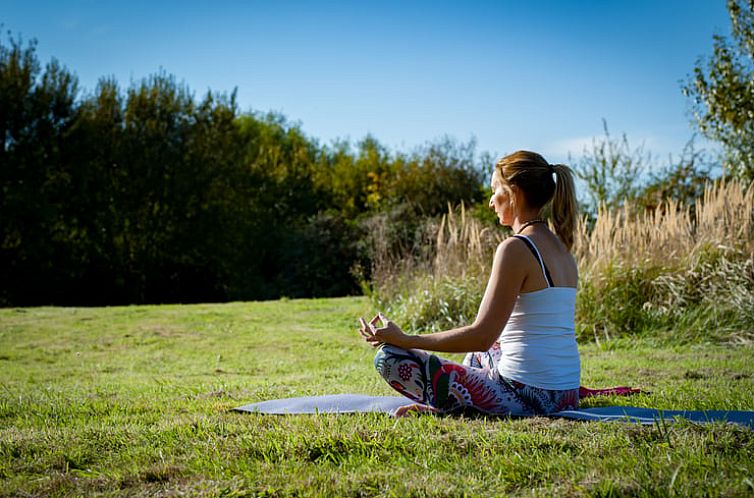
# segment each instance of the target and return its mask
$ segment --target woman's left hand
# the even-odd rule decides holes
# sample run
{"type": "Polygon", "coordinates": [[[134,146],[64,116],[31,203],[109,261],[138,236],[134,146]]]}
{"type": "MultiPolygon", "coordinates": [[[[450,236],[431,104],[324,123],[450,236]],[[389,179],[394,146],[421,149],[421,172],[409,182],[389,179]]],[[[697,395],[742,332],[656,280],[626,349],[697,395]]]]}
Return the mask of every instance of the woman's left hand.
{"type": "Polygon", "coordinates": [[[360,331],[366,342],[370,343],[372,346],[377,347],[383,344],[391,344],[399,347],[403,347],[405,341],[409,336],[404,333],[395,323],[391,321],[381,313],[379,313],[368,323],[362,318],[359,319],[361,324],[360,331]],[[379,322],[383,323],[381,327],[376,327],[379,322]]]}

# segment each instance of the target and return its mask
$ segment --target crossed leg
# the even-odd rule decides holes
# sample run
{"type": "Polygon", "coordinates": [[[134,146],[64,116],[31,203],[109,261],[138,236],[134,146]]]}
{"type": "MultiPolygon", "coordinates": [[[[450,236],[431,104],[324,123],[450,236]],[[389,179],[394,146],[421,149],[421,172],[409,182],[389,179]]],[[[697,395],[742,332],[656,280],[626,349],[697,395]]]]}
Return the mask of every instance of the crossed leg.
{"type": "Polygon", "coordinates": [[[553,399],[546,393],[560,393],[560,391],[549,391],[525,386],[501,377],[494,368],[486,368],[489,359],[482,356],[480,361],[475,361],[480,367],[458,364],[420,350],[406,350],[389,345],[382,345],[375,358],[375,367],[383,378],[398,392],[419,404],[430,407],[434,411],[446,413],[471,408],[486,413],[504,415],[532,415],[543,412],[556,411],[552,403],[560,400],[553,399]],[[537,402],[533,404],[526,390],[535,389],[545,403],[537,402]]]}

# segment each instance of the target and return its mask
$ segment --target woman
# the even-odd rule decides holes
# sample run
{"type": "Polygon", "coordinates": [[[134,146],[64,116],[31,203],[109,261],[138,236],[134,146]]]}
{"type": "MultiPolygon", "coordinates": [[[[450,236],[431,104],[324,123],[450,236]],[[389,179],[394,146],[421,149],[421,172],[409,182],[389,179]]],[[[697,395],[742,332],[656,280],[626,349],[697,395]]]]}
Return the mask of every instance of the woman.
{"type": "Polygon", "coordinates": [[[427,335],[408,335],[380,313],[368,323],[361,317],[360,332],[367,342],[380,348],[375,358],[376,369],[394,389],[417,403],[400,409],[396,415],[401,416],[412,410],[449,412],[470,408],[493,414],[528,415],[545,414],[577,407],[579,397],[580,363],[575,337],[574,324],[577,266],[570,252],[576,224],[577,206],[571,169],[563,165],[551,165],[538,153],[519,151],[498,160],[492,178],[492,194],[489,205],[496,213],[501,224],[512,228],[514,235],[497,246],[488,283],[474,324],[427,335]],[[424,351],[468,353],[461,365],[424,351]],[[551,202],[553,233],[541,217],[542,209],[551,202]]]}

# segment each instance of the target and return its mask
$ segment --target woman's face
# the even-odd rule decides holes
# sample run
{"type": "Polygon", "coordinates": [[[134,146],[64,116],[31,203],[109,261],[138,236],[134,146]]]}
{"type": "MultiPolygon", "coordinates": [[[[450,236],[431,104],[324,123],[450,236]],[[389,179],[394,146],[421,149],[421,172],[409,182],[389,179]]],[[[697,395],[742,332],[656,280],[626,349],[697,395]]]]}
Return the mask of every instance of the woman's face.
{"type": "Polygon", "coordinates": [[[497,215],[501,225],[511,226],[513,219],[513,211],[510,197],[510,191],[504,188],[502,184],[497,180],[493,180],[491,187],[493,191],[489,203],[489,207],[494,210],[497,215]]]}

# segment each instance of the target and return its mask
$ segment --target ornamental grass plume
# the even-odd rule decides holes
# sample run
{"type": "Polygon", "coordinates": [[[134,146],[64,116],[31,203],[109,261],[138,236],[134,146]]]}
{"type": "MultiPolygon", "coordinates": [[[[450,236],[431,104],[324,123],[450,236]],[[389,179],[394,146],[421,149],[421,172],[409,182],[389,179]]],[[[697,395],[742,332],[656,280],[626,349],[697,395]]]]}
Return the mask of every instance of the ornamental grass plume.
{"type": "Polygon", "coordinates": [[[601,206],[594,226],[590,231],[583,219],[577,230],[574,252],[582,272],[591,270],[605,264],[623,263],[630,264],[665,264],[682,261],[700,250],[712,247],[724,247],[750,254],[754,251],[754,182],[748,187],[739,182],[718,181],[707,185],[703,197],[692,207],[684,206],[672,201],[667,201],[651,211],[638,211],[637,207],[627,202],[618,210],[609,210],[601,206]]]}

